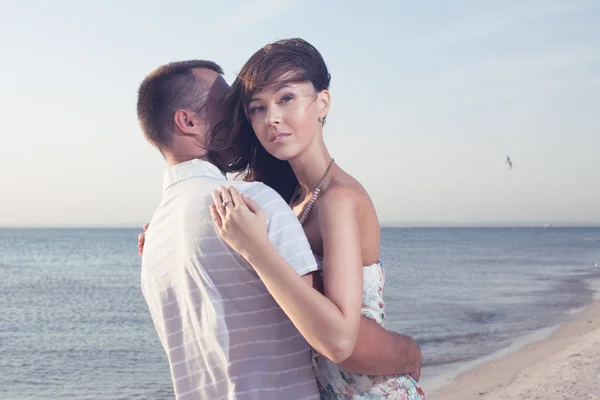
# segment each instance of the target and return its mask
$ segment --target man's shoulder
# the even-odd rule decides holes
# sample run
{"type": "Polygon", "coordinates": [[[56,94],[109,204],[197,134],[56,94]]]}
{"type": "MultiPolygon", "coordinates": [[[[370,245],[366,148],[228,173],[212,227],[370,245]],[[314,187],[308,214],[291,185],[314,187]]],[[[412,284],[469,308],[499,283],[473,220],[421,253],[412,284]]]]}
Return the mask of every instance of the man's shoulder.
{"type": "Polygon", "coordinates": [[[240,192],[243,193],[254,201],[262,208],[271,204],[276,204],[280,206],[286,204],[282,197],[272,188],[261,182],[246,182],[234,181],[236,189],[240,192]]]}

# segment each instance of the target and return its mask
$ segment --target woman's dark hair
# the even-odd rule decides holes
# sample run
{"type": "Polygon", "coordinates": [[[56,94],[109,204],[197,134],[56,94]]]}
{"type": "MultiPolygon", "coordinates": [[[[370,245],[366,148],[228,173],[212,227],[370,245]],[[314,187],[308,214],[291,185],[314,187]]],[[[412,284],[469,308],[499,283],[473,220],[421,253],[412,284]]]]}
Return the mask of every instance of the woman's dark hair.
{"type": "Polygon", "coordinates": [[[294,38],[275,42],[267,45],[255,53],[243,67],[223,101],[224,118],[209,135],[208,145],[210,160],[225,172],[245,172],[244,181],[260,181],[276,190],[286,201],[290,201],[298,182],[288,161],[279,160],[268,153],[260,143],[253,130],[246,112],[249,101],[254,93],[265,89],[275,84],[280,85],[296,82],[311,82],[317,92],[328,89],[330,82],[330,75],[321,55],[314,46],[302,39],[294,38]]]}

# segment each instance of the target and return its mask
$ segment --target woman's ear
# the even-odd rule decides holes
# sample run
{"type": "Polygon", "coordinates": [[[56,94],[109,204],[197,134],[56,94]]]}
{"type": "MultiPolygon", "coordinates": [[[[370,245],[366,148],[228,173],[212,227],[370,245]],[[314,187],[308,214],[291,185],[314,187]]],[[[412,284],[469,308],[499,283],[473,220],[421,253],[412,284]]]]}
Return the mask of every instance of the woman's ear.
{"type": "Polygon", "coordinates": [[[319,112],[319,119],[323,121],[329,112],[330,106],[330,94],[328,90],[322,90],[322,91],[318,93],[317,102],[317,104],[319,112]]]}

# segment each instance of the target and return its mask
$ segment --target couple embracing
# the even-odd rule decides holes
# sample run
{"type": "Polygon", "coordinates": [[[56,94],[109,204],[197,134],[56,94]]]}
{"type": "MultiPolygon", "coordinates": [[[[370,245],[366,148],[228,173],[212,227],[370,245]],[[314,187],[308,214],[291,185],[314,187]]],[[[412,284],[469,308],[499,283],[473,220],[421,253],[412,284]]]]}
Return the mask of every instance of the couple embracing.
{"type": "Polygon", "coordinates": [[[383,296],[385,273],[380,258],[380,227],[373,203],[361,184],[337,165],[324,144],[323,129],[330,106],[330,75],[321,54],[303,39],[288,39],[269,44],[253,54],[229,88],[217,63],[197,60],[166,64],[148,75],[139,88],[137,109],[140,125],[147,140],[161,152],[168,166],[164,174],[163,199],[138,243],[142,259],[142,290],[158,334],[168,358],[176,399],[380,399],[423,400],[426,396],[418,383],[422,354],[413,338],[386,330],[383,296]],[[242,173],[243,179],[227,180],[227,174],[242,173]]]}

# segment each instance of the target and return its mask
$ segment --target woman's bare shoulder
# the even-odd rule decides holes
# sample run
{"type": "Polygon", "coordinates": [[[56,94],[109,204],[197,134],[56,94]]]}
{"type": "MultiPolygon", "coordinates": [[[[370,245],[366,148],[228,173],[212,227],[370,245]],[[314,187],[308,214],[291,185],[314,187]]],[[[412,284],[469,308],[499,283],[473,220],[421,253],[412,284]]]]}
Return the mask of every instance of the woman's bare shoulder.
{"type": "Polygon", "coordinates": [[[345,207],[352,206],[357,210],[367,205],[373,204],[370,197],[365,189],[360,182],[350,175],[345,173],[333,180],[324,192],[320,201],[322,208],[335,207],[336,205],[345,207]]]}

